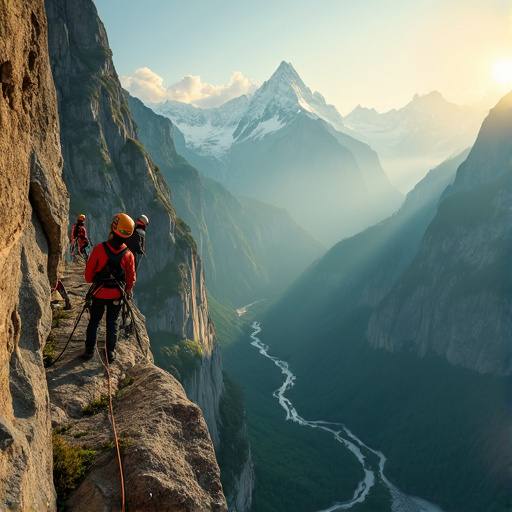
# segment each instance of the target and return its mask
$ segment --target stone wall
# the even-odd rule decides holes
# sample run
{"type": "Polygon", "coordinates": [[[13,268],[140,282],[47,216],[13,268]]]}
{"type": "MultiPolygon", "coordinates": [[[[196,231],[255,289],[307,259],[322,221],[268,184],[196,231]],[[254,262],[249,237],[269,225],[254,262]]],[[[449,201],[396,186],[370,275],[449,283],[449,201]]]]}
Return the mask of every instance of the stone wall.
{"type": "Polygon", "coordinates": [[[57,103],[47,52],[47,24],[43,0],[0,0],[0,80],[2,93],[0,97],[0,210],[3,226],[3,235],[0,239],[0,271],[2,278],[0,286],[0,436],[0,505],[23,510],[47,510],[47,502],[55,502],[52,478],[52,453],[47,389],[44,374],[41,351],[51,327],[50,302],[51,285],[55,284],[60,267],[65,235],[61,229],[68,216],[68,194],[61,177],[62,170],[57,103]]]}

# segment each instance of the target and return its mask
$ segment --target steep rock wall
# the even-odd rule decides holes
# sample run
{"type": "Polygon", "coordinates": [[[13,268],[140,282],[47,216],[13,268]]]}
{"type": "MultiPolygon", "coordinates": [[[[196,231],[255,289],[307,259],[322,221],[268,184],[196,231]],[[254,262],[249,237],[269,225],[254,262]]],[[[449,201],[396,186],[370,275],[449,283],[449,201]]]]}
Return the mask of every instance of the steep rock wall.
{"type": "Polygon", "coordinates": [[[86,213],[88,233],[94,244],[106,239],[110,221],[115,212],[124,211],[134,217],[144,213],[151,219],[147,232],[147,256],[140,265],[134,292],[137,303],[146,316],[149,333],[165,334],[188,338],[200,343],[204,352],[203,372],[214,380],[204,384],[210,389],[207,402],[202,402],[203,393],[190,397],[202,408],[214,441],[218,438],[217,430],[218,404],[222,387],[222,378],[213,327],[209,317],[202,265],[188,227],[177,218],[171,203],[171,193],[160,172],[137,138],[137,132],[112,61],[106,33],[92,0],[47,0],[50,58],[59,100],[59,111],[61,119],[61,140],[64,159],[64,178],[71,195],[71,219],[79,213],[86,213]]]}
{"type": "Polygon", "coordinates": [[[404,349],[412,350],[422,356],[431,353],[445,356],[451,364],[463,366],[484,373],[504,373],[508,371],[512,349],[512,275],[510,263],[512,256],[512,147],[512,93],[502,99],[485,120],[476,142],[464,163],[459,167],[453,187],[447,190],[438,210],[423,239],[420,252],[406,273],[393,290],[378,306],[368,325],[367,336],[373,346],[386,348],[392,351],[404,349]]]}
{"type": "Polygon", "coordinates": [[[0,0],[0,85],[0,165],[2,176],[0,187],[0,209],[3,225],[3,235],[0,241],[0,270],[2,277],[0,288],[0,330],[3,342],[0,347],[0,493],[3,505],[18,510],[47,510],[47,502],[54,499],[52,477],[52,455],[47,387],[45,383],[41,351],[51,327],[50,307],[50,286],[55,284],[61,263],[65,236],[60,227],[67,222],[68,195],[61,176],[62,168],[56,95],[52,80],[47,51],[47,25],[43,1],[0,0]]]}

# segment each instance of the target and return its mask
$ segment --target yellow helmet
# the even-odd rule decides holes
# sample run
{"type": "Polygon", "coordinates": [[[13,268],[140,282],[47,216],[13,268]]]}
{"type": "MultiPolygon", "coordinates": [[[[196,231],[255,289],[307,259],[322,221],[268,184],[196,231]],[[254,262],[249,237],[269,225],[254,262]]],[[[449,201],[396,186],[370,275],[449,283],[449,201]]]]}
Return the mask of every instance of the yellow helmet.
{"type": "Polygon", "coordinates": [[[77,220],[80,221],[84,221],[86,220],[86,216],[84,214],[80,214],[77,216],[77,220]]]}
{"type": "Polygon", "coordinates": [[[135,224],[132,218],[126,214],[120,213],[114,216],[111,223],[111,231],[116,234],[123,238],[127,238],[131,236],[135,228],[135,224]]]}

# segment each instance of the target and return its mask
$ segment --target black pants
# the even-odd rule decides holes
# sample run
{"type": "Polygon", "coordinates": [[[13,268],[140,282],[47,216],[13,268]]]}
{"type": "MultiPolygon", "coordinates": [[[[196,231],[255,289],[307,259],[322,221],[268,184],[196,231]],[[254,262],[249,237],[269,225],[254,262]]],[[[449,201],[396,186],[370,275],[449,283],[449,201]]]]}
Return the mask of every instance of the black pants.
{"type": "Polygon", "coordinates": [[[92,354],[95,348],[98,328],[106,307],[106,344],[108,353],[113,353],[116,347],[117,335],[117,321],[122,307],[122,303],[120,299],[103,299],[93,298],[90,310],[90,320],[86,332],[86,338],[85,347],[87,353],[92,354]]]}

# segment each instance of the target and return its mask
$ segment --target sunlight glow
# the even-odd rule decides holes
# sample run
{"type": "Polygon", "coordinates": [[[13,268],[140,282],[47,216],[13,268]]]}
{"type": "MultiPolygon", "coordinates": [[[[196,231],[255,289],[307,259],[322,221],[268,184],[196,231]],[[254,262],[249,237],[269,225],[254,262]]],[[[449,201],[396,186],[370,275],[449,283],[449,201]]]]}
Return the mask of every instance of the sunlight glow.
{"type": "Polygon", "coordinates": [[[495,81],[502,85],[507,85],[512,84],[512,61],[508,59],[502,59],[495,62],[492,67],[492,75],[495,81]]]}

